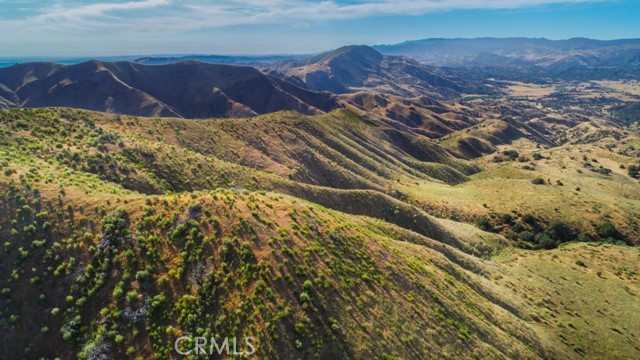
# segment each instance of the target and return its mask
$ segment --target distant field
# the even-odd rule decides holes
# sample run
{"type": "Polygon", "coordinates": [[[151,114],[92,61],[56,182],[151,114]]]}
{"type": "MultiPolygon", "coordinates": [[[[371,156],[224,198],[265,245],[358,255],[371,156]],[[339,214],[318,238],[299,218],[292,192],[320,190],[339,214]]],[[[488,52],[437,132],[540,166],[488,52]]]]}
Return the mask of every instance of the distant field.
{"type": "Polygon", "coordinates": [[[540,98],[545,97],[551,94],[556,91],[556,86],[552,85],[543,85],[533,84],[518,82],[510,82],[507,88],[508,93],[510,96],[521,97],[525,97],[540,98]]]}
{"type": "Polygon", "coordinates": [[[640,81],[634,80],[595,80],[586,82],[568,82],[562,81],[552,84],[538,84],[518,82],[508,82],[505,88],[508,96],[517,97],[527,97],[533,99],[542,99],[554,95],[562,94],[563,95],[581,99],[591,99],[606,98],[629,102],[640,101],[640,81]]]}

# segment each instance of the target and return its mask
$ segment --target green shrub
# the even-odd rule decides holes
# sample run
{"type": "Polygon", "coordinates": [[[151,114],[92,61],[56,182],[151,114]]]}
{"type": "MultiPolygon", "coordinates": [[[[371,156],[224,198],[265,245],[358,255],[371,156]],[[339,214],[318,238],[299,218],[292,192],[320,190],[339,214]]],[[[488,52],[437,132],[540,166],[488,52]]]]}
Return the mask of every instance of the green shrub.
{"type": "Polygon", "coordinates": [[[552,249],[556,247],[557,247],[557,242],[548,235],[545,233],[537,233],[535,237],[535,242],[541,247],[545,249],[552,249]]]}
{"type": "Polygon", "coordinates": [[[529,231],[523,231],[519,233],[518,234],[517,236],[519,240],[527,242],[531,242],[534,240],[535,236],[535,234],[529,231]]]}
{"type": "Polygon", "coordinates": [[[490,221],[485,217],[477,217],[475,221],[476,226],[482,230],[487,231],[491,230],[492,228],[490,221]]]}
{"type": "Polygon", "coordinates": [[[199,203],[192,203],[188,205],[188,214],[190,218],[196,218],[200,216],[202,212],[202,205],[199,203]]]}
{"type": "Polygon", "coordinates": [[[303,288],[305,292],[310,293],[313,289],[313,284],[310,280],[306,280],[303,285],[303,288]]]}
{"type": "Polygon", "coordinates": [[[538,177],[531,180],[531,183],[535,185],[542,185],[546,184],[546,181],[542,178],[538,177]]]}
{"type": "Polygon", "coordinates": [[[519,153],[515,150],[506,150],[501,153],[505,156],[509,157],[512,160],[514,160],[519,157],[519,153]]]}
{"type": "Polygon", "coordinates": [[[534,215],[530,214],[526,214],[522,216],[522,221],[527,224],[532,225],[532,226],[536,224],[536,219],[534,215]]]}
{"type": "Polygon", "coordinates": [[[301,293],[299,298],[301,303],[304,304],[310,303],[311,301],[311,296],[305,291],[301,293]]]}
{"type": "Polygon", "coordinates": [[[513,223],[513,217],[509,214],[501,214],[499,218],[500,222],[508,225],[513,223]]]}
{"type": "Polygon", "coordinates": [[[138,271],[135,276],[136,280],[141,281],[145,281],[150,279],[151,277],[150,273],[146,270],[141,270],[143,271],[138,271]]]}
{"type": "Polygon", "coordinates": [[[610,221],[606,221],[597,226],[596,231],[599,237],[605,240],[613,239],[614,240],[624,240],[622,235],[610,221]]]}
{"type": "Polygon", "coordinates": [[[553,239],[557,240],[559,242],[566,242],[571,240],[573,236],[571,229],[565,224],[559,221],[552,221],[549,226],[545,232],[553,239]]]}

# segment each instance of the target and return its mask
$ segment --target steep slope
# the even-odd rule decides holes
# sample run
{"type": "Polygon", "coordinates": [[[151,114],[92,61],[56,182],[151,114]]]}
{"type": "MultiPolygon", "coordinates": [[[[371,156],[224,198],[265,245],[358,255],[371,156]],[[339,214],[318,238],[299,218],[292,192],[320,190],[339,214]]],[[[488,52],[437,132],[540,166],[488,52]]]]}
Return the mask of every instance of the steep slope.
{"type": "Polygon", "coordinates": [[[16,102],[18,102],[18,99],[14,92],[5,86],[1,84],[0,85],[0,108],[4,108],[17,107],[16,102]]]}
{"type": "Polygon", "coordinates": [[[76,197],[77,189],[65,186],[65,196],[38,186],[38,194],[2,183],[2,235],[10,241],[0,262],[3,273],[14,273],[12,279],[2,278],[3,295],[2,326],[2,353],[17,358],[24,355],[90,359],[106,356],[124,358],[132,355],[158,359],[175,357],[174,343],[179,336],[238,337],[244,352],[244,337],[252,336],[258,357],[376,358],[417,358],[436,355],[444,358],[462,356],[547,357],[562,351],[541,345],[539,335],[506,304],[495,305],[491,294],[465,266],[481,266],[475,260],[415,234],[364,219],[345,216],[308,203],[275,194],[224,191],[169,197],[147,198],[125,193],[116,196],[91,192],[90,196],[76,197]],[[11,221],[30,230],[8,233],[11,221]],[[99,209],[90,199],[114,204],[99,209]],[[58,214],[60,201],[66,210],[58,214]],[[55,349],[46,344],[57,343],[55,349]]]}
{"type": "Polygon", "coordinates": [[[3,109],[16,107],[16,105],[12,102],[2,97],[0,97],[0,109],[3,109]]]}
{"type": "Polygon", "coordinates": [[[14,157],[21,158],[15,150],[17,141],[48,150],[37,155],[41,162],[53,161],[75,170],[95,174],[103,180],[146,194],[193,191],[232,186],[256,190],[272,190],[306,199],[343,212],[380,218],[466,249],[466,244],[458,243],[431,216],[399,200],[404,196],[393,189],[396,181],[440,181],[453,184],[462,182],[478,169],[454,158],[440,147],[423,138],[341,111],[315,117],[306,117],[293,113],[278,113],[251,119],[197,121],[173,119],[145,119],[114,116],[62,109],[25,110],[6,112],[3,117],[6,132],[1,138],[14,157]],[[62,134],[71,134],[79,139],[73,147],[55,146],[64,142],[62,134]],[[8,136],[12,131],[20,136],[8,136]]]}
{"type": "Polygon", "coordinates": [[[215,117],[247,117],[282,110],[292,110],[306,114],[320,113],[315,104],[326,111],[333,107],[330,96],[311,92],[289,85],[286,91],[281,88],[282,81],[265,75],[252,67],[218,65],[190,62],[158,66],[147,66],[124,62],[118,63],[90,62],[67,66],[48,63],[33,63],[14,66],[0,70],[0,84],[15,97],[14,102],[23,107],[65,106],[134,115],[176,116],[190,118],[215,117]],[[303,96],[310,104],[301,101],[297,96],[303,96]]]}
{"type": "Polygon", "coordinates": [[[364,46],[348,46],[304,60],[280,62],[269,67],[289,77],[305,83],[308,88],[319,91],[329,91],[340,94],[365,90],[407,97],[427,96],[441,98],[454,98],[464,91],[463,87],[457,83],[427,69],[415,61],[407,58],[394,56],[385,56],[370,47],[364,46]]]}

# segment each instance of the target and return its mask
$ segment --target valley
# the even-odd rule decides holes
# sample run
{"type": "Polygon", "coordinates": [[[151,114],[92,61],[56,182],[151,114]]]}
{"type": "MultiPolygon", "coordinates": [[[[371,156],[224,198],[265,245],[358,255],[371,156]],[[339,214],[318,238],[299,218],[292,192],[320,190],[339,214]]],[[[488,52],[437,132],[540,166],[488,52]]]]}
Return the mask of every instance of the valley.
{"type": "Polygon", "coordinates": [[[532,359],[632,359],[640,356],[640,129],[636,118],[640,91],[637,79],[527,79],[488,78],[478,82],[475,68],[448,71],[398,55],[385,55],[369,47],[351,46],[303,59],[277,59],[261,68],[146,58],[150,65],[93,61],[74,65],[31,63],[0,69],[0,275],[0,354],[12,359],[201,359],[201,355],[176,356],[175,341],[182,336],[255,338],[257,359],[419,359],[423,358],[532,359]]]}

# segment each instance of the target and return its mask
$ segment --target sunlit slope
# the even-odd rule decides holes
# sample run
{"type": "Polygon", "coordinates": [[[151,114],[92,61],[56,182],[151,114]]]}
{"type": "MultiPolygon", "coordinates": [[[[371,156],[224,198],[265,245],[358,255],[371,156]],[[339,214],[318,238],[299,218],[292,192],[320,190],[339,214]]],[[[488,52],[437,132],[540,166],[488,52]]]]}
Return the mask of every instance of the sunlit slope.
{"type": "Polygon", "coordinates": [[[62,109],[0,111],[0,236],[3,240],[0,273],[0,318],[2,353],[15,358],[88,358],[102,354],[116,358],[166,358],[172,355],[174,339],[182,335],[256,337],[259,358],[377,358],[381,359],[460,358],[536,359],[637,358],[638,248],[620,245],[600,245],[599,224],[609,220],[634,244],[638,230],[627,219],[634,214],[636,181],[617,165],[634,163],[627,155],[591,144],[573,144],[543,151],[530,142],[516,144],[526,162],[511,159],[510,145],[499,145],[500,153],[470,163],[458,160],[427,139],[345,112],[309,117],[283,112],[240,121],[136,118],[62,109]],[[559,219],[591,236],[592,244],[566,244],[552,250],[525,250],[512,247],[523,242],[509,234],[517,226],[550,234],[548,225],[559,219]],[[487,216],[491,233],[468,223],[487,216]],[[598,205],[598,212],[566,212],[598,205]],[[582,152],[586,152],[595,172],[585,167],[582,152]],[[533,185],[535,177],[544,177],[544,185],[533,185]],[[523,207],[520,199],[538,195],[523,207]],[[582,202],[566,200],[576,192],[582,202]],[[605,176],[598,166],[613,170],[605,176]],[[536,225],[526,223],[531,213],[536,225]],[[314,168],[321,162],[326,170],[314,168]]]}

